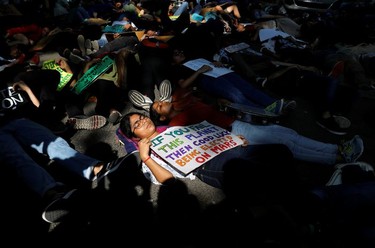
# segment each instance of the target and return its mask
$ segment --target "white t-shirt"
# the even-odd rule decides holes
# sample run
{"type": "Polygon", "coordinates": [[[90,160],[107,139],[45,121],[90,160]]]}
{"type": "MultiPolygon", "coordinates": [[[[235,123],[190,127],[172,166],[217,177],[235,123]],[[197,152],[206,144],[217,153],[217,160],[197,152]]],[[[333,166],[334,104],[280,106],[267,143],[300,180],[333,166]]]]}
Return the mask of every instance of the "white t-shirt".
{"type": "MultiPolygon", "coordinates": [[[[150,157],[156,162],[164,168],[171,172],[175,178],[190,178],[188,179],[193,180],[197,177],[191,173],[186,176],[184,176],[179,173],[170,166],[164,161],[157,156],[152,153],[150,157]]],[[[145,163],[142,163],[142,171],[146,178],[150,180],[151,182],[155,184],[160,185],[161,183],[157,181],[155,177],[152,173],[148,167],[145,163]]]]}

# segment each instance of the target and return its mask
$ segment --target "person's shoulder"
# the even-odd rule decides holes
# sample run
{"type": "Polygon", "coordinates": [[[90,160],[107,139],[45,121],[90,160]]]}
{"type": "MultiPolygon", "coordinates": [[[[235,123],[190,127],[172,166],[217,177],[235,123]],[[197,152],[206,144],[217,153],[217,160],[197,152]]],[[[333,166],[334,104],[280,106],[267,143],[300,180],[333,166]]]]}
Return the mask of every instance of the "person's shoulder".
{"type": "Polygon", "coordinates": [[[162,126],[157,126],[156,129],[157,132],[160,133],[161,133],[168,129],[170,126],[166,125],[160,125],[162,126]]]}
{"type": "Polygon", "coordinates": [[[128,137],[122,132],[120,128],[119,127],[116,131],[116,135],[119,141],[124,147],[124,148],[127,153],[135,152],[134,151],[138,150],[138,146],[136,142],[137,141],[135,141],[128,137]]]}

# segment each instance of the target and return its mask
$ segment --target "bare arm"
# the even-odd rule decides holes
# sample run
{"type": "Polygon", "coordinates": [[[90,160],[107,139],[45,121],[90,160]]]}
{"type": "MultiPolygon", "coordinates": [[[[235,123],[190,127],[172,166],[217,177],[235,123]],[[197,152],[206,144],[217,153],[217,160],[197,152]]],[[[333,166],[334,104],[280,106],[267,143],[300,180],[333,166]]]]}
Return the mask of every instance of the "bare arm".
{"type": "Polygon", "coordinates": [[[101,61],[101,59],[99,58],[95,58],[86,63],[85,64],[82,71],[83,73],[87,72],[90,68],[92,66],[97,63],[101,61]]]}
{"type": "MultiPolygon", "coordinates": [[[[56,62],[60,67],[62,69],[68,73],[74,74],[73,73],[73,72],[70,67],[66,60],[62,59],[57,60],[56,62]]],[[[77,83],[77,80],[75,79],[73,79],[68,87],[73,88],[76,83],[77,83]]]]}
{"type": "Polygon", "coordinates": [[[149,157],[151,142],[152,141],[148,138],[144,138],[138,142],[139,149],[140,153],[140,156],[142,160],[150,170],[155,177],[158,182],[162,184],[163,184],[172,179],[174,179],[174,177],[172,173],[160,165],[154,160],[150,157],[149,157]]]}
{"type": "Polygon", "coordinates": [[[201,68],[194,72],[191,76],[186,79],[182,79],[178,81],[179,86],[182,88],[186,88],[192,85],[199,75],[201,74],[209,71],[212,70],[212,67],[208,65],[203,65],[201,68]]]}
{"type": "Polygon", "coordinates": [[[22,81],[19,81],[13,84],[13,88],[15,91],[19,91],[21,90],[26,92],[34,105],[37,107],[41,106],[40,105],[40,102],[33,92],[32,91],[29,86],[22,81]]]}
{"type": "Polygon", "coordinates": [[[58,59],[56,62],[60,67],[62,69],[68,73],[74,74],[73,73],[73,72],[70,67],[66,60],[62,59],[58,59]]]}

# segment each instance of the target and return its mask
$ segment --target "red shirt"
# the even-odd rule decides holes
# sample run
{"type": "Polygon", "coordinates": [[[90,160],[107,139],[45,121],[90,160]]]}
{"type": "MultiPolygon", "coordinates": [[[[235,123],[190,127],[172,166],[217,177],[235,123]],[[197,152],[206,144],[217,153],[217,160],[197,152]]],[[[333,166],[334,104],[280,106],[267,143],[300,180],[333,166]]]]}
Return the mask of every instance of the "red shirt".
{"type": "Polygon", "coordinates": [[[200,101],[196,101],[190,105],[177,115],[172,118],[169,123],[169,126],[183,126],[195,124],[201,122],[205,120],[212,124],[216,125],[229,130],[231,125],[235,120],[235,118],[231,117],[224,113],[217,110],[213,107],[200,101]]]}
{"type": "Polygon", "coordinates": [[[10,28],[6,31],[9,35],[9,37],[11,37],[15,34],[16,34],[20,33],[25,35],[28,39],[34,41],[32,42],[36,42],[39,41],[42,37],[43,27],[41,27],[35,24],[32,24],[23,26],[18,27],[10,28]]]}

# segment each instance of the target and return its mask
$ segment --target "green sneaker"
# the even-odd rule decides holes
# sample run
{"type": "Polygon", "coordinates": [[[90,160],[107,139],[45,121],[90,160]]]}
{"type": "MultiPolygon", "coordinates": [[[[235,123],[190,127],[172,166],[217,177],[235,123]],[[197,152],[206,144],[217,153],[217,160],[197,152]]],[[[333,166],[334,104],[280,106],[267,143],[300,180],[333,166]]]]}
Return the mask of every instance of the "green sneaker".
{"type": "Polygon", "coordinates": [[[265,108],[263,109],[266,111],[273,113],[277,115],[280,115],[282,112],[284,104],[284,99],[279,99],[281,100],[278,100],[274,102],[265,108]]]}
{"type": "Polygon", "coordinates": [[[346,162],[349,163],[356,162],[361,155],[363,154],[364,148],[363,140],[361,139],[359,135],[355,135],[352,139],[342,144],[339,149],[340,149],[341,154],[346,162]]]}

